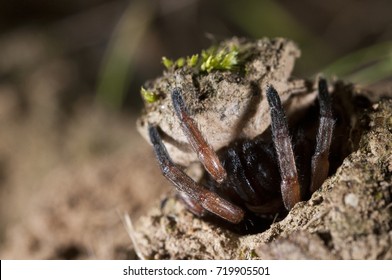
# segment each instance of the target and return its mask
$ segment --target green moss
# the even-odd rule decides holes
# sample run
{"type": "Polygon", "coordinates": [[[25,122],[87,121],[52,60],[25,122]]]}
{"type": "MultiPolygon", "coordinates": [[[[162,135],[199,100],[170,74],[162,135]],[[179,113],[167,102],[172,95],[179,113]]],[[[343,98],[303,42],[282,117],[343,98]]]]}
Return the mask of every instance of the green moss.
{"type": "Polygon", "coordinates": [[[147,90],[142,87],[141,88],[141,94],[144,100],[148,103],[152,103],[158,100],[158,95],[151,91],[147,90]]]}
{"type": "Polygon", "coordinates": [[[169,69],[173,66],[174,62],[173,60],[169,59],[168,58],[164,56],[163,58],[162,56],[162,64],[168,69],[169,69]]]}
{"type": "Polygon", "coordinates": [[[218,51],[214,48],[211,48],[202,52],[201,57],[202,55],[202,63],[200,69],[208,73],[214,70],[233,70],[238,64],[238,53],[237,48],[233,48],[229,49],[225,48],[218,51]]]}
{"type": "Polygon", "coordinates": [[[199,59],[199,55],[197,54],[193,55],[191,57],[187,57],[187,66],[189,67],[193,67],[197,66],[199,59]]]}
{"type": "Polygon", "coordinates": [[[180,68],[185,66],[195,71],[200,72],[205,72],[209,73],[214,70],[223,71],[230,71],[235,69],[239,64],[239,52],[237,47],[232,46],[222,48],[212,47],[206,50],[203,50],[200,55],[196,54],[186,58],[181,57],[174,61],[165,57],[162,57],[162,63],[168,70],[173,68],[180,68]]]}
{"type": "Polygon", "coordinates": [[[179,58],[175,61],[175,66],[179,68],[184,66],[185,64],[185,58],[181,57],[179,58]]]}
{"type": "Polygon", "coordinates": [[[181,57],[176,60],[176,61],[169,59],[166,57],[162,57],[162,63],[168,70],[172,68],[173,66],[177,68],[180,68],[184,66],[186,61],[185,58],[181,57]]]}

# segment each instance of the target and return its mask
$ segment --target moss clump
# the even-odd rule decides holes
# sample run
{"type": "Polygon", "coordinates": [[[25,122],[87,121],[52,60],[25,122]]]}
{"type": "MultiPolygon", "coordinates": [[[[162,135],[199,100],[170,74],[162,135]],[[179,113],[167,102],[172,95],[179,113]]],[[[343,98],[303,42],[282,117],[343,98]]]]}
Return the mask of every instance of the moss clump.
{"type": "Polygon", "coordinates": [[[152,103],[158,100],[158,95],[151,91],[144,89],[146,88],[141,87],[141,94],[144,100],[148,103],[152,103]]]}
{"type": "Polygon", "coordinates": [[[168,69],[169,69],[173,66],[174,62],[173,60],[166,58],[168,57],[163,56],[161,60],[163,65],[168,69]]]}
{"type": "Polygon", "coordinates": [[[200,67],[200,71],[210,72],[214,70],[233,70],[238,64],[238,52],[237,48],[233,47],[231,49],[227,49],[227,48],[219,50],[219,51],[214,48],[209,49],[202,52],[201,57],[202,55],[202,63],[200,67]]]}
{"type": "Polygon", "coordinates": [[[197,54],[193,55],[191,57],[187,57],[186,62],[187,62],[187,66],[191,68],[197,66],[199,59],[199,55],[197,54]]]}
{"type": "Polygon", "coordinates": [[[171,69],[174,65],[175,68],[180,68],[184,66],[185,64],[185,58],[181,57],[174,61],[175,60],[168,59],[169,58],[165,57],[166,56],[162,57],[162,63],[167,69],[171,69]]]}
{"type": "Polygon", "coordinates": [[[181,68],[185,66],[197,72],[205,73],[209,73],[214,70],[223,71],[227,71],[234,70],[239,64],[239,53],[238,48],[234,46],[228,47],[227,46],[223,48],[212,47],[206,50],[203,50],[200,55],[196,54],[186,58],[181,57],[174,61],[166,57],[162,57],[162,63],[168,70],[181,68]]]}

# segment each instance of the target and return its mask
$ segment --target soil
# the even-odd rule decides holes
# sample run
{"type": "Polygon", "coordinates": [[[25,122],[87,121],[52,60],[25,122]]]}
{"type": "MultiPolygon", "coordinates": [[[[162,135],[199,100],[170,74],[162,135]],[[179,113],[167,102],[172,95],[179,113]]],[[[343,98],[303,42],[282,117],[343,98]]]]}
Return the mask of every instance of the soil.
{"type": "MultiPolygon", "coordinates": [[[[139,137],[134,126],[135,120],[121,117],[113,117],[97,109],[83,108],[60,134],[53,137],[64,137],[65,143],[60,139],[53,140],[50,136],[50,130],[46,128],[40,131],[40,135],[34,135],[34,143],[27,142],[24,147],[18,143],[9,143],[13,156],[2,153],[2,182],[0,191],[1,195],[1,234],[0,259],[136,259],[131,240],[124,225],[124,217],[129,215],[133,220],[139,217],[168,187],[167,183],[162,179],[149,146],[139,137]]],[[[10,131],[12,137],[20,133],[27,141],[33,132],[28,127],[31,119],[25,124],[12,124],[19,127],[20,131],[10,131]]]]}
{"type": "Polygon", "coordinates": [[[170,187],[161,176],[150,148],[136,131],[135,117],[103,109],[87,97],[78,101],[72,99],[75,92],[91,95],[72,60],[64,58],[62,53],[52,48],[53,44],[44,33],[19,31],[0,38],[0,75],[7,73],[0,81],[0,259],[119,259],[136,258],[123,221],[125,213],[135,219],[170,187]]]}

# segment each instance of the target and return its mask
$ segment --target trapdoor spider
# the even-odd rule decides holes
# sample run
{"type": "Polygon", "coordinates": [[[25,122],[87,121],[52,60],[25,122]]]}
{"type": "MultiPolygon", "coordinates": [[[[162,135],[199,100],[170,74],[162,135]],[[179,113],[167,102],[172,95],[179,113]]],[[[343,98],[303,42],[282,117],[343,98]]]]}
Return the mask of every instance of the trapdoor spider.
{"type": "Polygon", "coordinates": [[[188,111],[180,89],[175,87],[172,91],[171,96],[174,109],[180,122],[182,131],[207,172],[201,181],[197,182],[192,179],[178,166],[171,159],[163,143],[158,125],[149,124],[148,129],[150,138],[163,175],[173,184],[190,211],[199,216],[203,216],[209,212],[233,224],[237,224],[244,220],[248,215],[267,215],[289,210],[298,202],[304,199],[319,188],[328,175],[329,167],[328,159],[334,127],[334,123],[331,104],[326,81],[320,78],[318,86],[319,118],[316,129],[316,141],[309,141],[306,131],[303,127],[297,127],[293,133],[289,133],[289,125],[279,95],[272,85],[266,88],[266,95],[270,109],[271,123],[270,137],[260,135],[252,139],[241,139],[216,152],[211,148],[188,111]]]}

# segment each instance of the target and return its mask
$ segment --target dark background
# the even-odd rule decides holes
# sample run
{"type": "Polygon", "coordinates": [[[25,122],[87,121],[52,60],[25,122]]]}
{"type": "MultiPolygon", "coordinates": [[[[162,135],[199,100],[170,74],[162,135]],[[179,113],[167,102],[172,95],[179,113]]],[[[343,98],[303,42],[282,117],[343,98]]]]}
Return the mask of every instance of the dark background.
{"type": "MultiPolygon", "coordinates": [[[[65,106],[72,107],[73,102],[84,95],[96,97],[108,105],[136,112],[140,107],[139,89],[143,82],[159,75],[163,68],[160,62],[162,56],[174,58],[195,53],[215,42],[231,36],[244,36],[253,38],[281,36],[290,38],[297,42],[303,54],[297,66],[295,74],[299,76],[309,76],[321,71],[342,57],[362,49],[392,42],[392,20],[390,14],[392,2],[387,0],[333,0],[329,1],[315,0],[290,1],[252,0],[241,1],[229,0],[181,0],[131,1],[115,0],[53,1],[35,0],[2,1],[0,5],[0,49],[4,48],[4,44],[12,45],[8,51],[20,61],[19,69],[0,67],[1,80],[12,80],[27,68],[34,67],[36,61],[23,61],[18,56],[24,55],[33,60],[40,45],[44,44],[44,53],[41,58],[45,60],[60,58],[74,64],[78,82],[83,84],[84,88],[73,88],[62,97],[65,106]],[[18,44],[27,45],[23,51],[32,53],[18,53],[18,44]]],[[[368,64],[379,58],[380,50],[376,48],[368,53],[368,64]]],[[[366,84],[383,79],[386,75],[384,71],[374,78],[366,77],[362,81],[366,84]]],[[[347,76],[347,70],[341,70],[343,66],[334,71],[340,76],[347,76]]],[[[388,45],[387,50],[383,49],[384,55],[390,57],[391,50],[388,45]]],[[[358,66],[351,66],[350,71],[357,70],[358,66]]],[[[359,82],[359,77],[354,77],[354,82],[359,82]]],[[[17,63],[10,60],[9,64],[17,63]]]]}

